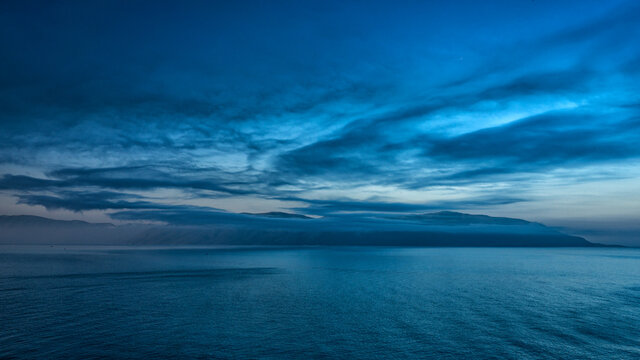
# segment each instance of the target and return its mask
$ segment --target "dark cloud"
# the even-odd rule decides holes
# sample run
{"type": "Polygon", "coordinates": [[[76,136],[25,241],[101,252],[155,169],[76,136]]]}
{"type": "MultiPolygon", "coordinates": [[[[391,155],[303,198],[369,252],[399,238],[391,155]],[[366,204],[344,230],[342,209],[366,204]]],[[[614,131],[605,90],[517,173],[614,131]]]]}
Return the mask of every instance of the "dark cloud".
{"type": "MultiPolygon", "coordinates": [[[[425,156],[447,160],[463,161],[479,159],[509,165],[510,171],[534,170],[537,166],[567,166],[616,159],[623,159],[640,156],[640,151],[634,144],[640,141],[640,126],[637,122],[617,119],[612,122],[605,114],[600,118],[595,118],[591,115],[570,113],[548,113],[500,126],[445,139],[429,139],[426,143],[425,156]]],[[[494,174],[505,172],[505,168],[496,168],[494,174]]]]}
{"type": "Polygon", "coordinates": [[[0,190],[44,190],[55,187],[60,186],[64,186],[63,182],[54,180],[42,179],[19,175],[14,175],[8,174],[3,176],[0,180],[0,190]]]}
{"type": "Polygon", "coordinates": [[[42,206],[49,210],[63,209],[78,212],[90,210],[134,209],[152,209],[163,208],[164,206],[160,204],[156,204],[146,201],[130,201],[138,197],[130,194],[118,193],[104,191],[96,192],[74,192],[64,191],[58,192],[57,196],[30,194],[21,194],[17,195],[19,204],[36,205],[42,206]]]}
{"type": "Polygon", "coordinates": [[[108,189],[131,190],[146,190],[162,188],[168,188],[194,190],[208,190],[222,193],[239,195],[256,193],[256,191],[234,187],[242,184],[237,182],[229,182],[224,185],[220,185],[213,180],[203,180],[181,177],[144,167],[144,171],[138,171],[133,168],[105,169],[62,169],[51,172],[54,177],[58,176],[62,179],[44,179],[18,175],[4,175],[0,180],[0,189],[25,191],[34,190],[50,190],[88,186],[108,189]]]}
{"type": "Polygon", "coordinates": [[[406,152],[418,150],[424,155],[417,163],[446,170],[452,164],[459,164],[468,168],[462,171],[448,171],[441,175],[433,175],[432,180],[445,179],[449,181],[477,178],[486,175],[510,174],[518,172],[533,172],[555,167],[587,165],[593,163],[639,157],[640,152],[635,145],[640,139],[640,124],[627,112],[622,111],[614,115],[609,114],[595,115],[585,112],[564,111],[548,113],[527,118],[505,125],[484,129],[453,137],[438,137],[431,135],[422,135],[396,142],[386,137],[384,129],[364,129],[356,133],[348,132],[335,139],[316,143],[284,154],[278,161],[279,170],[284,173],[291,173],[301,176],[309,175],[339,178],[375,179],[376,183],[393,183],[402,184],[415,179],[415,167],[403,168],[399,160],[406,152]]]}

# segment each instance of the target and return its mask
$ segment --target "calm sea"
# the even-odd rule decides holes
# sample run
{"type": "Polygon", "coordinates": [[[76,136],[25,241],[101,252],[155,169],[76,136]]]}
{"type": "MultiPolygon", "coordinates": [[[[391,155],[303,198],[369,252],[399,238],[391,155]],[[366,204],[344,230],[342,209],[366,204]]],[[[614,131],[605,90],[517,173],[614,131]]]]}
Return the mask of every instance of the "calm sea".
{"type": "Polygon", "coordinates": [[[419,358],[606,359],[640,358],[640,250],[603,248],[520,249],[512,248],[383,248],[369,247],[265,248],[4,247],[0,247],[0,358],[76,359],[83,358],[259,358],[272,359],[301,358],[386,359],[419,358]]]}

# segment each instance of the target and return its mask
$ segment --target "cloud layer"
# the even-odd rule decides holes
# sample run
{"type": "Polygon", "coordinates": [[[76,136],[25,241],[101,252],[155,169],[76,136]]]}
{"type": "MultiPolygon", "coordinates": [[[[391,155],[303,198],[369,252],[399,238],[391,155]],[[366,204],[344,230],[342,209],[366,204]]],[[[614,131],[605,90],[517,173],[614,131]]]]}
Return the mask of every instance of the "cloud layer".
{"type": "Polygon", "coordinates": [[[634,222],[640,200],[632,180],[640,177],[640,44],[640,7],[632,1],[602,1],[521,2],[497,1],[482,6],[469,0],[440,5],[421,3],[253,2],[228,4],[211,2],[170,3],[120,2],[74,4],[7,1],[0,5],[0,133],[0,211],[13,214],[28,209],[66,216],[97,212],[118,221],[166,221],[172,213],[171,222],[236,212],[286,211],[327,217],[370,212],[409,213],[446,209],[519,216],[537,220],[570,218],[573,224],[599,217],[634,222]]]}

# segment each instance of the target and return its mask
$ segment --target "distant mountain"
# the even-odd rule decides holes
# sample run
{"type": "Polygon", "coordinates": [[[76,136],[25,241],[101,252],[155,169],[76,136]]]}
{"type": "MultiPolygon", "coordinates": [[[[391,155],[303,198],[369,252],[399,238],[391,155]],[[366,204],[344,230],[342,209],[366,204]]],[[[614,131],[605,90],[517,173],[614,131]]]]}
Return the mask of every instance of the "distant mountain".
{"type": "Polygon", "coordinates": [[[48,226],[71,227],[97,227],[106,226],[113,227],[114,225],[110,223],[93,223],[77,220],[57,220],[43,217],[28,215],[0,215],[0,226],[4,227],[31,226],[48,226]]]}
{"type": "Polygon", "coordinates": [[[446,225],[460,225],[483,224],[506,225],[524,225],[532,223],[525,220],[512,218],[500,217],[493,217],[485,215],[475,215],[450,211],[441,211],[432,213],[407,215],[395,217],[397,219],[403,219],[419,221],[424,223],[446,225]]]}
{"type": "Polygon", "coordinates": [[[106,244],[115,243],[123,240],[123,238],[117,234],[119,228],[109,223],[92,223],[76,220],[58,220],[35,216],[26,215],[6,216],[0,216],[0,243],[8,244],[106,244]]]}
{"type": "Polygon", "coordinates": [[[447,211],[433,213],[397,216],[367,215],[349,215],[320,218],[313,218],[302,215],[279,212],[252,214],[232,214],[226,213],[227,217],[214,223],[191,225],[128,225],[116,226],[106,223],[96,224],[79,221],[62,221],[33,216],[0,216],[0,243],[47,244],[138,244],[161,245],[363,245],[390,246],[473,246],[477,247],[506,246],[532,247],[539,246],[569,247],[580,246],[599,246],[579,237],[568,235],[540,224],[518,219],[474,215],[447,211]]]}

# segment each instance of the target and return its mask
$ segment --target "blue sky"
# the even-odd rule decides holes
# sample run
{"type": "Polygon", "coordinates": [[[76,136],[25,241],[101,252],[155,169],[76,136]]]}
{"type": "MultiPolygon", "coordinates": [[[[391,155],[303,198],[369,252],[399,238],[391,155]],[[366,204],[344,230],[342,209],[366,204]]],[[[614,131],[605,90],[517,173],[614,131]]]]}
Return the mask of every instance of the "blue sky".
{"type": "Polygon", "coordinates": [[[190,213],[287,211],[316,216],[339,216],[349,213],[393,212],[402,213],[455,210],[539,221],[604,241],[640,242],[640,76],[640,8],[635,1],[521,1],[381,2],[281,1],[196,2],[122,1],[60,2],[2,1],[0,7],[0,212],[4,214],[32,214],[64,219],[119,222],[164,220],[167,211],[187,219],[190,213]]]}

